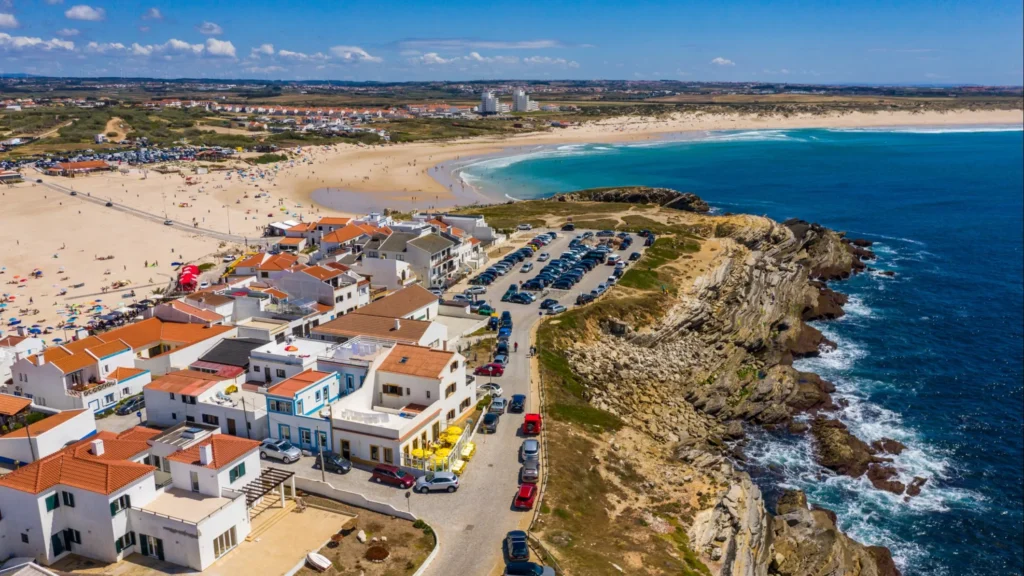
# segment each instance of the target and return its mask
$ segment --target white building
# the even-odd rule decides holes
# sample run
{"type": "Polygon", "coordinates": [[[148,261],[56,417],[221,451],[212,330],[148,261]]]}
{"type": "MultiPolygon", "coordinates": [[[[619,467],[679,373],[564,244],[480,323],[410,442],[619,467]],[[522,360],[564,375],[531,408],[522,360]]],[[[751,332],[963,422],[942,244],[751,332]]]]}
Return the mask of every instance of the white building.
{"type": "Polygon", "coordinates": [[[170,427],[186,422],[190,423],[197,422],[218,427],[223,434],[260,440],[268,436],[268,423],[264,397],[258,393],[246,391],[232,380],[195,370],[182,370],[159,377],[144,388],[148,424],[161,427],[170,427]]]}
{"type": "Polygon", "coordinates": [[[249,506],[254,503],[243,489],[262,478],[257,441],[204,432],[185,439],[181,429],[165,432],[139,427],[117,434],[104,431],[38,461],[0,477],[0,499],[4,519],[0,520],[0,557],[27,557],[42,565],[49,565],[71,552],[101,562],[114,563],[135,552],[196,570],[203,570],[242,541],[250,531],[249,506]],[[156,486],[157,467],[146,462],[153,462],[169,471],[170,482],[156,486]]]}
{"type": "Polygon", "coordinates": [[[331,446],[331,422],[326,407],[338,399],[341,391],[339,374],[307,370],[269,388],[266,393],[266,404],[271,438],[288,440],[304,451],[317,452],[322,446],[331,446]]]}
{"type": "Polygon", "coordinates": [[[527,112],[536,111],[540,108],[536,102],[531,101],[524,88],[516,88],[513,93],[513,98],[512,111],[517,112],[527,112]]]}
{"type": "Polygon", "coordinates": [[[334,343],[328,341],[289,337],[282,342],[272,342],[250,351],[250,370],[247,381],[264,386],[271,386],[315,367],[317,358],[326,354],[334,343]]]}
{"type": "Polygon", "coordinates": [[[406,464],[411,451],[438,440],[441,432],[473,408],[475,401],[475,387],[466,380],[465,360],[459,353],[403,344],[396,344],[390,347],[380,347],[372,359],[365,357],[372,372],[362,387],[343,397],[332,406],[333,446],[337,452],[355,461],[369,463],[406,464]]]}
{"type": "Polygon", "coordinates": [[[481,93],[481,102],[479,106],[479,112],[481,115],[494,114],[500,113],[501,105],[499,100],[492,91],[486,91],[481,93]]]}
{"type": "MultiPolygon", "coordinates": [[[[17,466],[44,458],[62,449],[69,444],[90,437],[96,433],[95,419],[92,411],[84,409],[56,411],[47,413],[45,418],[0,436],[0,462],[17,466]]],[[[35,410],[42,412],[42,407],[35,410]]]]}
{"type": "Polygon", "coordinates": [[[27,337],[23,335],[10,335],[0,339],[0,386],[3,386],[12,376],[11,368],[14,362],[21,357],[28,356],[36,353],[42,350],[45,346],[45,342],[41,339],[33,337],[27,337]]]}

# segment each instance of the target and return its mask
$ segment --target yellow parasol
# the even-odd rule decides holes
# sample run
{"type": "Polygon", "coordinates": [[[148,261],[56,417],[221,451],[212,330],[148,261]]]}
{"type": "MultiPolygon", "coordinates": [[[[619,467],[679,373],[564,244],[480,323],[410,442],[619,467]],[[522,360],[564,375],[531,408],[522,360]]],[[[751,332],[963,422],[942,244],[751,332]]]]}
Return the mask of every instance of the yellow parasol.
{"type": "Polygon", "coordinates": [[[450,426],[445,430],[445,434],[450,434],[461,435],[463,431],[464,430],[460,427],[456,426],[450,426]]]}
{"type": "Polygon", "coordinates": [[[449,448],[441,448],[436,451],[435,456],[440,459],[446,458],[450,455],[451,451],[449,448]]]}

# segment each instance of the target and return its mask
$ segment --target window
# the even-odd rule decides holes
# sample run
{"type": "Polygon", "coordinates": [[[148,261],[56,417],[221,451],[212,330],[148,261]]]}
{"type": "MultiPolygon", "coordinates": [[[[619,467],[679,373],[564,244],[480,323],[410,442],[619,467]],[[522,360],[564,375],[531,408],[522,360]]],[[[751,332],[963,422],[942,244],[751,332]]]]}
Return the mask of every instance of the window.
{"type": "Polygon", "coordinates": [[[48,512],[60,507],[60,504],[57,492],[45,498],[46,509],[48,512]]]}
{"type": "Polygon", "coordinates": [[[457,360],[453,362],[450,367],[450,372],[456,372],[457,369],[459,364],[457,360]]]}
{"type": "Polygon", "coordinates": [[[192,471],[190,473],[191,489],[194,493],[199,491],[199,477],[197,472],[192,471]]]}
{"type": "Polygon", "coordinates": [[[457,384],[453,383],[446,388],[445,393],[445,398],[447,398],[454,394],[456,390],[456,385],[457,384]]]}
{"type": "Polygon", "coordinates": [[[186,416],[185,418],[186,422],[195,422],[195,418],[192,416],[186,416]]]}
{"type": "Polygon", "coordinates": [[[203,414],[202,417],[202,422],[208,424],[215,425],[219,425],[219,417],[215,415],[203,414]]]}
{"type": "Polygon", "coordinates": [[[134,532],[127,532],[121,537],[115,540],[115,548],[118,553],[127,548],[136,544],[136,537],[134,532]]]}
{"type": "Polygon", "coordinates": [[[461,403],[459,407],[460,411],[464,411],[469,408],[471,401],[467,398],[461,403]]]}
{"type": "Polygon", "coordinates": [[[253,365],[251,371],[255,373],[261,372],[260,371],[260,367],[257,365],[253,365]]]}
{"type": "Polygon", "coordinates": [[[292,414],[292,404],[290,401],[271,399],[268,402],[268,409],[272,412],[287,414],[292,414]]]}
{"type": "Polygon", "coordinates": [[[75,529],[68,528],[63,531],[67,542],[78,544],[81,544],[81,536],[79,531],[75,529]]]}
{"type": "MultiPolygon", "coordinates": [[[[431,395],[430,390],[426,391],[426,398],[429,399],[430,399],[431,395]]],[[[407,390],[408,392],[408,389],[407,390]]]]}
{"type": "Polygon", "coordinates": [[[277,377],[282,378],[286,377],[286,373],[284,369],[276,369],[276,373],[277,377]]]}
{"type": "Polygon", "coordinates": [[[181,398],[182,403],[194,405],[196,404],[196,396],[182,395],[181,398]]]}
{"type": "Polygon", "coordinates": [[[384,462],[390,464],[394,464],[393,457],[393,448],[384,448],[384,462]]]}
{"type": "Polygon", "coordinates": [[[455,410],[450,410],[445,418],[450,421],[454,420],[456,416],[456,414],[455,410]]]}
{"type": "Polygon", "coordinates": [[[110,404],[114,402],[115,401],[114,394],[112,393],[104,396],[104,400],[105,404],[110,404]]]}
{"type": "Polygon", "coordinates": [[[29,543],[29,539],[27,534],[26,533],[22,533],[21,536],[21,541],[24,543],[29,543]]]}
{"type": "Polygon", "coordinates": [[[215,557],[218,558],[236,546],[236,535],[235,528],[233,527],[215,539],[214,544],[215,557]]]}
{"type": "Polygon", "coordinates": [[[175,400],[175,393],[171,392],[169,395],[170,400],[175,400]]]}
{"type": "Polygon", "coordinates": [[[75,507],[75,503],[74,494],[66,491],[62,491],[61,493],[63,504],[68,507],[75,507]]]}
{"type": "Polygon", "coordinates": [[[110,506],[111,516],[115,516],[122,511],[131,507],[130,495],[126,494],[110,502],[110,506]]]}
{"type": "Polygon", "coordinates": [[[370,459],[374,461],[379,461],[380,451],[379,446],[370,445],[370,459]]]}
{"type": "Polygon", "coordinates": [[[321,391],[320,392],[319,390],[315,392],[315,399],[317,402],[321,401],[321,396],[322,398],[321,391]]]}
{"type": "Polygon", "coordinates": [[[383,394],[388,395],[398,396],[402,396],[402,387],[388,384],[383,386],[383,394]]]}
{"type": "Polygon", "coordinates": [[[245,464],[244,462],[240,463],[229,471],[229,482],[233,483],[239,478],[243,477],[246,473],[245,464]]]}
{"type": "Polygon", "coordinates": [[[177,420],[177,416],[176,413],[172,412],[171,414],[171,418],[174,420],[177,420]]]}
{"type": "Polygon", "coordinates": [[[128,396],[132,393],[130,393],[130,388],[126,387],[122,389],[122,395],[124,396],[128,396]]]}

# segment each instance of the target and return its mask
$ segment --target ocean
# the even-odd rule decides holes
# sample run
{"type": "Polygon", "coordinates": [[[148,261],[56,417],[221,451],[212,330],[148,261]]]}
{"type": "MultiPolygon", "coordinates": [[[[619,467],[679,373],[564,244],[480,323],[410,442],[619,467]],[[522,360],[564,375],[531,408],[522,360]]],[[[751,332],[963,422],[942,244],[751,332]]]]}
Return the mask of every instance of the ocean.
{"type": "Polygon", "coordinates": [[[814,371],[837,385],[837,398],[847,401],[839,416],[865,442],[889,436],[909,446],[895,461],[906,481],[917,475],[928,479],[920,497],[907,499],[874,489],[866,479],[839,478],[814,464],[809,439],[781,433],[754,432],[747,448],[751,472],[771,500],[784,486],[804,489],[811,501],[836,511],[841,529],[866,544],[889,546],[904,575],[1019,575],[1024,573],[1024,335],[1024,132],[1019,128],[1018,127],[774,130],[699,134],[672,141],[614,145],[573,145],[542,148],[507,157],[483,159],[464,168],[461,176],[484,192],[526,199],[582,188],[637,184],[667,187],[698,194],[717,211],[763,214],[776,219],[802,218],[875,242],[876,269],[895,271],[895,278],[867,272],[832,287],[851,296],[844,319],[816,324],[839,347],[836,351],[799,362],[798,369],[814,371]]]}

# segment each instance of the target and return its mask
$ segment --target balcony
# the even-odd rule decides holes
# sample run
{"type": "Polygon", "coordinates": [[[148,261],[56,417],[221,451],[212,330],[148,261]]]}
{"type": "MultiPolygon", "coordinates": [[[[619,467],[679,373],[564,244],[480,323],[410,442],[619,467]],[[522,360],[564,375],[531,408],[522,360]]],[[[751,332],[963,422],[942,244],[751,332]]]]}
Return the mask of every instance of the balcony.
{"type": "Polygon", "coordinates": [[[79,397],[91,394],[116,385],[117,381],[112,379],[108,380],[91,381],[84,384],[76,384],[68,387],[68,395],[72,397],[79,397]]]}

